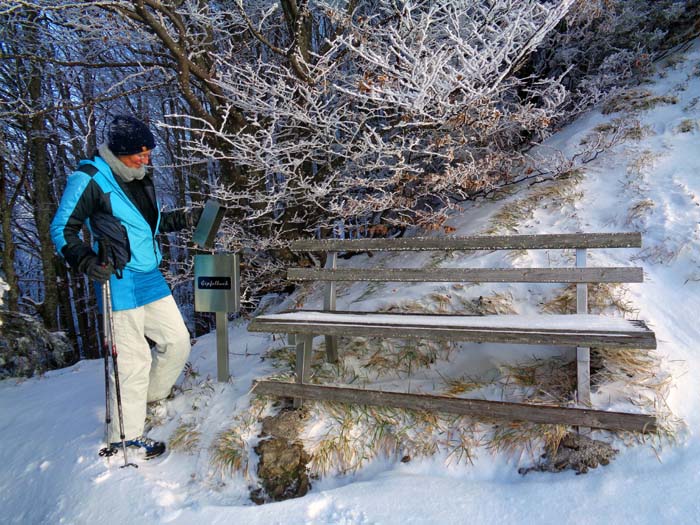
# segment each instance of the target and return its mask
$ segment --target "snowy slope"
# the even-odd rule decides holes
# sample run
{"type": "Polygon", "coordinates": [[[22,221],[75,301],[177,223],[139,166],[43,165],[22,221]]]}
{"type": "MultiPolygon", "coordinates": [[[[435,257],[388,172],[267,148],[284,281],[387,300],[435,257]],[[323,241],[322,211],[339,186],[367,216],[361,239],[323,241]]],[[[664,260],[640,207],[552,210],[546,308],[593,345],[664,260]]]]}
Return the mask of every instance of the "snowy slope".
{"type": "MultiPolygon", "coordinates": [[[[142,465],[139,469],[119,469],[119,459],[108,462],[97,456],[103,433],[104,397],[102,362],[85,362],[29,380],[0,381],[0,522],[28,524],[205,523],[307,523],[312,524],[499,523],[700,523],[700,396],[700,326],[697,322],[700,300],[700,48],[697,43],[671,64],[659,64],[656,82],[637,87],[658,96],[675,97],[675,104],[661,103],[633,114],[591,112],[552,138],[542,150],[559,149],[571,157],[596,127],[613,122],[616,118],[639,119],[638,134],[586,164],[573,201],[532,200],[517,228],[519,233],[643,231],[644,247],[640,250],[611,250],[592,257],[596,264],[627,265],[631,257],[645,269],[645,284],[629,285],[629,300],[655,331],[665,369],[674,378],[667,404],[688,425],[677,445],[624,447],[611,464],[577,477],[573,472],[517,474],[522,458],[480,450],[471,465],[448,463],[440,456],[403,463],[377,459],[355,474],[317,480],[307,497],[255,507],[247,498],[252,477],[222,475],[212,470],[206,449],[197,454],[173,453],[159,463],[142,465]]],[[[169,439],[177,426],[190,421],[197,424],[203,444],[209,442],[249,405],[252,379],[276,373],[272,361],[260,359],[273,342],[267,334],[247,334],[243,321],[230,324],[232,383],[222,385],[202,379],[215,376],[215,334],[201,337],[193,349],[192,364],[199,376],[184,378],[185,393],[169,403],[169,418],[151,433],[157,439],[169,439]]],[[[338,307],[358,310],[412,300],[426,295],[425,285],[396,287],[389,284],[369,295],[365,284],[345,288],[338,307]]],[[[527,198],[521,193],[499,201],[478,203],[450,221],[458,236],[493,231],[499,212],[527,198]]],[[[528,252],[512,260],[497,254],[466,255],[440,261],[441,265],[500,266],[534,266],[559,263],[558,254],[528,252]]],[[[522,352],[508,347],[486,350],[468,360],[460,352],[443,372],[465,369],[485,372],[522,352]]],[[[534,297],[546,297],[550,290],[494,285],[475,293],[508,292],[521,313],[536,313],[534,297]]],[[[402,254],[365,260],[367,265],[418,266],[431,263],[430,254],[422,258],[402,254]]],[[[615,407],[614,394],[600,391],[594,397],[595,406],[615,407]]],[[[415,378],[414,387],[428,392],[436,387],[424,374],[415,378]]],[[[254,424],[244,438],[254,445],[256,430],[254,424]]],[[[319,296],[311,296],[304,307],[318,306],[319,296]]],[[[547,355],[551,349],[532,349],[529,353],[547,355]]]]}

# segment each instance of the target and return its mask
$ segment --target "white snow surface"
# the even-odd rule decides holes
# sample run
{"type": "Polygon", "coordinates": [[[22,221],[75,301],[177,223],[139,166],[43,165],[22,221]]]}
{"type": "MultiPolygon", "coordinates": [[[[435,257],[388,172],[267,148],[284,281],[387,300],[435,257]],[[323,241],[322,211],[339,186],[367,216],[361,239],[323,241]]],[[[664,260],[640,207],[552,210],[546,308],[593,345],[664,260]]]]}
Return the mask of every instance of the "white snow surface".
{"type": "MultiPolygon", "coordinates": [[[[614,442],[620,453],[613,462],[579,477],[572,472],[517,474],[517,468],[532,462],[532,457],[514,457],[479,449],[472,464],[453,464],[439,456],[402,463],[394,459],[374,460],[355,474],[312,480],[312,491],[302,498],[257,506],[249,502],[249,485],[256,483],[254,460],[247,475],[223,475],[212,470],[206,445],[196,454],[173,452],[160,461],[121,470],[119,457],[107,461],[96,454],[103,445],[104,403],[103,362],[90,360],[28,380],[3,380],[0,385],[0,522],[16,524],[348,524],[501,524],[505,523],[628,524],[700,524],[700,397],[700,325],[697,320],[700,309],[700,146],[700,51],[697,42],[676,65],[659,64],[656,81],[639,87],[660,95],[676,95],[677,104],[662,104],[636,115],[646,132],[642,140],[628,140],[585,166],[580,198],[574,206],[541,206],[518,227],[518,233],[547,233],[643,231],[643,249],[593,250],[589,258],[598,265],[629,265],[631,261],[644,267],[645,283],[629,285],[629,297],[640,315],[656,333],[660,354],[674,378],[668,405],[687,425],[676,443],[658,448],[614,442]]],[[[233,416],[249,406],[251,382],[277,371],[261,353],[280,342],[268,334],[248,333],[242,320],[230,323],[231,382],[206,389],[194,387],[168,403],[169,419],[150,433],[153,438],[167,440],[180,423],[196,420],[204,445],[230,426],[233,416]]],[[[422,297],[433,288],[424,284],[372,289],[365,283],[342,288],[338,309],[370,310],[394,302],[422,297]]],[[[554,251],[531,251],[511,261],[500,252],[451,256],[442,266],[546,266],[566,256],[554,251]]],[[[542,150],[558,149],[572,156],[592,129],[622,115],[592,111],[550,139],[542,150]]],[[[493,363],[524,356],[521,348],[476,345],[443,366],[467,370],[492,368],[493,363]]],[[[500,201],[477,203],[449,221],[459,235],[479,234],[500,207],[525,196],[521,193],[500,201]]],[[[551,288],[500,284],[460,290],[476,297],[498,291],[512,294],[519,313],[530,316],[551,288]]],[[[215,333],[198,338],[190,360],[200,380],[208,375],[216,377],[215,333]]],[[[428,256],[397,254],[353,258],[353,264],[419,267],[428,256]]],[[[308,297],[304,308],[319,308],[321,293],[308,297]]],[[[600,393],[593,404],[614,409],[600,393]]],[[[290,309],[298,298],[293,297],[276,307],[290,309]]],[[[244,435],[252,448],[257,437],[244,435]]],[[[527,349],[527,356],[539,353],[538,349],[527,349]]]]}

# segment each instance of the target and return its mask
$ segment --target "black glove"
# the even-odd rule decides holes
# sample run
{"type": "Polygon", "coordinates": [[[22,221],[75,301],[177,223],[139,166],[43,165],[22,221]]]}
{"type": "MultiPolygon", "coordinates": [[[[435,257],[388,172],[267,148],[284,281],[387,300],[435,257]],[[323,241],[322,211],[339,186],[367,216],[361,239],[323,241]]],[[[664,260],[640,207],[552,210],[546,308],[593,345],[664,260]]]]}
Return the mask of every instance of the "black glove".
{"type": "Polygon", "coordinates": [[[99,262],[98,256],[90,253],[81,260],[78,266],[78,271],[84,273],[89,277],[102,283],[106,282],[114,272],[114,268],[111,263],[101,264],[99,262]]]}
{"type": "Polygon", "coordinates": [[[202,214],[203,208],[194,208],[189,210],[181,209],[161,213],[161,218],[159,230],[160,233],[167,233],[179,231],[187,228],[191,228],[197,224],[202,214]]]}

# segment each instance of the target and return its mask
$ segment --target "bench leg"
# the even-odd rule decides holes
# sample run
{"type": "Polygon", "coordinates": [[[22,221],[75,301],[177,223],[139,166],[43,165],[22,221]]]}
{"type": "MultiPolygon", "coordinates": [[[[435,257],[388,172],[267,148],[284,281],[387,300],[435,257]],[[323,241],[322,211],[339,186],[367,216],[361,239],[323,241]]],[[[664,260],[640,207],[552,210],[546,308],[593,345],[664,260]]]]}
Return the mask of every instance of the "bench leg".
{"type": "Polygon", "coordinates": [[[577,347],[577,401],[579,405],[589,407],[591,406],[590,383],[590,348],[584,347],[577,347]]]}
{"type": "MultiPolygon", "coordinates": [[[[296,364],[295,368],[296,376],[296,383],[303,384],[310,376],[310,370],[312,355],[312,349],[313,335],[305,334],[303,336],[295,338],[296,345],[296,364]]],[[[294,398],[294,408],[300,408],[303,402],[302,398],[294,398]]]]}
{"type": "Polygon", "coordinates": [[[338,340],[337,336],[330,336],[326,335],[325,338],[327,361],[329,363],[334,364],[338,362],[338,350],[337,346],[338,344],[338,340]]]}
{"type": "MultiPolygon", "coordinates": [[[[591,407],[590,382],[590,348],[586,347],[577,347],[576,353],[577,357],[577,404],[581,407],[591,407]]],[[[588,283],[577,284],[577,314],[588,314],[588,283]]],[[[587,266],[587,253],[586,249],[576,248],[576,268],[584,268],[587,266]]],[[[579,433],[585,435],[590,433],[590,428],[579,427],[579,433]]]]}

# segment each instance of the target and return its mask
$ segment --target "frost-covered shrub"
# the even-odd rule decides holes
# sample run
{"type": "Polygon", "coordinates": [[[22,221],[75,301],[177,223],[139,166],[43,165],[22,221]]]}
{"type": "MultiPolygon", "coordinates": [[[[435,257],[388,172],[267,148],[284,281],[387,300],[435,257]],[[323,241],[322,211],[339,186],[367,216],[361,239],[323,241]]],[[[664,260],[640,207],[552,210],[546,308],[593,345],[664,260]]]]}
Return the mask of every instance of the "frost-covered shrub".
{"type": "Polygon", "coordinates": [[[37,319],[25,314],[8,311],[5,304],[5,296],[8,288],[0,271],[0,379],[8,377],[28,377],[67,365],[66,359],[73,350],[66,336],[61,332],[49,332],[37,319]]]}
{"type": "Polygon", "coordinates": [[[11,377],[30,377],[36,374],[40,374],[52,369],[59,368],[66,365],[66,359],[73,350],[66,336],[61,332],[50,332],[37,320],[28,315],[11,312],[0,308],[0,378],[11,377]]]}
{"type": "MultiPolygon", "coordinates": [[[[391,232],[411,226],[439,230],[448,210],[458,203],[510,182],[528,167],[521,150],[537,142],[584,109],[600,102],[628,80],[648,73],[652,59],[692,23],[696,2],[675,0],[571,0],[524,2],[509,0],[447,0],[398,4],[388,0],[374,0],[357,4],[340,1],[312,1],[299,10],[295,32],[290,35],[276,3],[260,0],[241,4],[233,17],[251,47],[235,54],[211,53],[218,75],[214,82],[231,117],[247,122],[244,127],[217,126],[202,120],[184,145],[191,159],[215,159],[235,164],[245,175],[234,185],[216,188],[217,195],[232,210],[241,210],[247,221],[231,225],[227,237],[258,248],[280,248],[288,238],[315,234],[332,235],[339,222],[359,236],[371,236],[380,222],[391,232]]],[[[204,11],[193,11],[193,3],[181,6],[182,19],[203,23],[204,11]]],[[[214,41],[225,42],[228,37],[214,28],[214,41]]]]}
{"type": "Polygon", "coordinates": [[[690,38],[693,34],[693,27],[700,15],[700,3],[695,0],[578,0],[555,31],[549,33],[546,43],[538,49],[526,71],[536,76],[561,76],[562,82],[571,93],[571,106],[566,110],[572,116],[599,102],[631,80],[640,80],[650,73],[653,60],[671,47],[690,38]]]}

